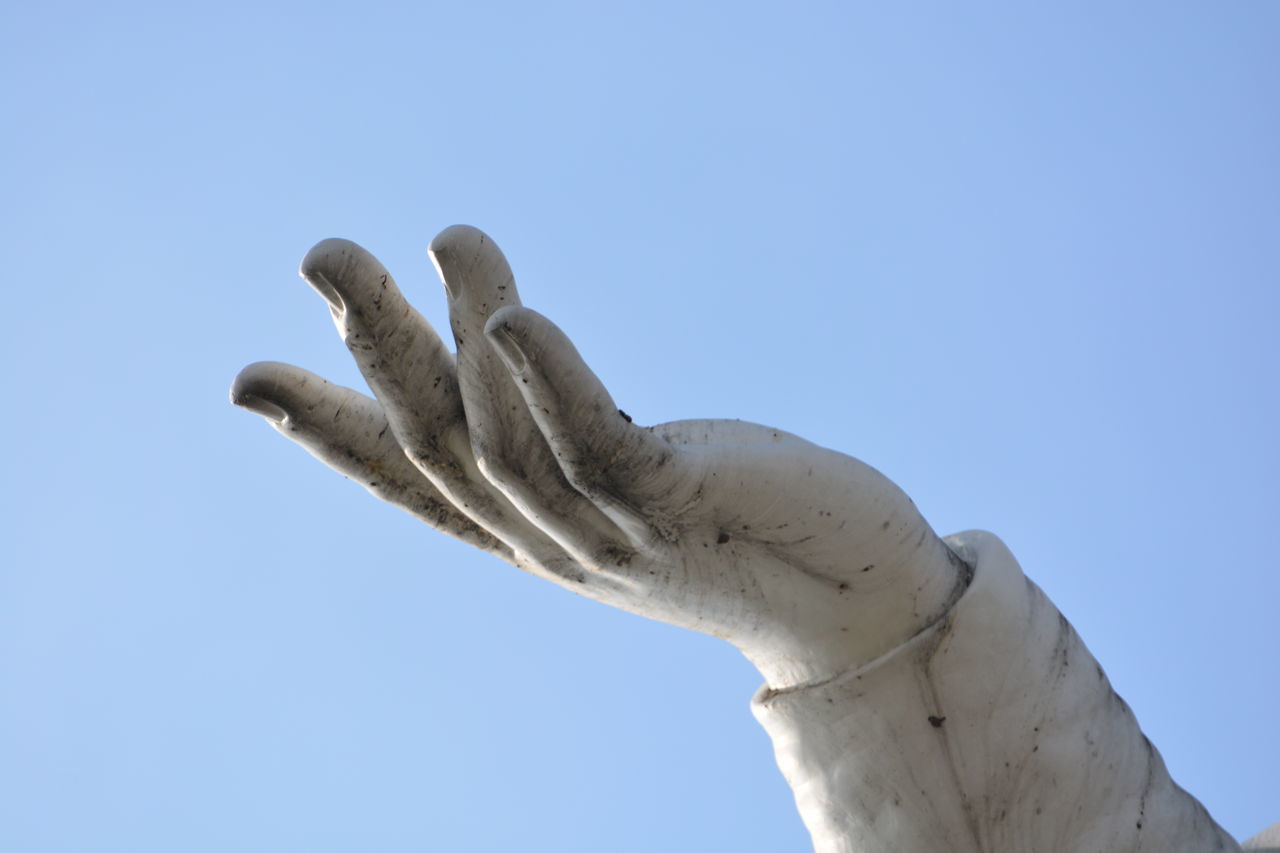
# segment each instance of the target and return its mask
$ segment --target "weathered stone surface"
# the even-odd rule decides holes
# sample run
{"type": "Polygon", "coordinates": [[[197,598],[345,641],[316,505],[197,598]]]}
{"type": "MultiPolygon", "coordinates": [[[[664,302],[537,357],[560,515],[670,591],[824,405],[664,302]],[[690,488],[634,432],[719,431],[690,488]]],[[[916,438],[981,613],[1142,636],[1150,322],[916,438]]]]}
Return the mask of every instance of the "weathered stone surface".
{"type": "Polygon", "coordinates": [[[990,533],[937,537],[907,496],[883,475],[856,459],[771,428],[737,421],[683,421],[647,427],[632,422],[554,323],[521,305],[510,267],[492,240],[476,229],[456,225],[434,239],[430,252],[445,285],[456,355],[405,299],[378,260],[349,240],[323,240],[304,259],[300,273],[328,303],[336,326],[374,394],[374,399],[288,365],[258,362],[237,376],[230,396],[329,466],[432,525],[553,583],[628,611],[727,639],[759,668],[766,682],[752,707],[768,731],[818,851],[1198,851],[1238,849],[1195,801],[1170,780],[1161,760],[1070,626],[990,533]]]}

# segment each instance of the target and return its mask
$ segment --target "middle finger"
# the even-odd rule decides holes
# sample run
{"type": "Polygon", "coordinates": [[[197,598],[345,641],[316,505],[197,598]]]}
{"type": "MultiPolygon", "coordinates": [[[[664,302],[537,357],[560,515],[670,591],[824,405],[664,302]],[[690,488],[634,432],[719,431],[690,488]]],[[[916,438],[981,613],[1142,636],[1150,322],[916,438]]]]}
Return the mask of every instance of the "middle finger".
{"type": "Polygon", "coordinates": [[[503,306],[520,304],[514,278],[503,254],[489,236],[469,226],[452,226],[433,239],[430,250],[449,297],[450,319],[457,350],[458,380],[474,455],[482,471],[530,520],[585,563],[593,563],[601,552],[618,553],[630,551],[625,535],[600,509],[570,485],[533,419],[507,368],[483,333],[489,317],[503,306]]]}

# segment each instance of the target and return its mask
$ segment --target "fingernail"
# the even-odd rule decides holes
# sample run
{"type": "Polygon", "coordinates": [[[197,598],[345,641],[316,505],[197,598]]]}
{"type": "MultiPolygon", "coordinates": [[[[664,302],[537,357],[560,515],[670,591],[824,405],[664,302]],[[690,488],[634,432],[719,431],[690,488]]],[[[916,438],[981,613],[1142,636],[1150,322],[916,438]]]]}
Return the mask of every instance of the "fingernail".
{"type": "Polygon", "coordinates": [[[345,312],[345,305],[337,289],[319,272],[313,272],[303,275],[304,280],[318,293],[322,296],[334,311],[341,313],[345,312]]]}
{"type": "Polygon", "coordinates": [[[512,374],[517,375],[521,374],[527,366],[527,360],[519,342],[506,325],[501,325],[496,328],[486,331],[486,335],[512,374]]]}
{"type": "Polygon", "coordinates": [[[233,395],[231,402],[237,406],[267,418],[275,423],[282,423],[288,416],[288,412],[278,405],[255,395],[247,394],[233,395]]]}
{"type": "Polygon", "coordinates": [[[428,253],[446,292],[447,296],[450,300],[456,300],[460,294],[460,288],[457,283],[451,283],[450,278],[445,271],[440,256],[440,251],[432,248],[428,253]]]}

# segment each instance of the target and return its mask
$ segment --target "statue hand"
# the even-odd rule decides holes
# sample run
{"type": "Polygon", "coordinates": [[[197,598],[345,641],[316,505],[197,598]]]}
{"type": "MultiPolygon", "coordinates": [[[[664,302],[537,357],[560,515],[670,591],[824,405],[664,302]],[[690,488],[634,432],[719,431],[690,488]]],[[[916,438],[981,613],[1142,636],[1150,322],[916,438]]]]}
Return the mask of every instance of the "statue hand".
{"type": "Polygon", "coordinates": [[[963,589],[968,573],[895,484],[859,461],[774,429],[737,421],[701,420],[642,427],[623,414],[562,332],[546,318],[520,305],[510,268],[492,240],[475,229],[455,226],[434,239],[430,250],[447,290],[457,359],[407,301],[378,261],[352,242],[326,239],[306,255],[300,273],[328,301],[335,323],[376,397],[376,401],[291,366],[263,362],[244,368],[232,387],[232,402],[266,416],[275,427],[335,469],[438,528],[565,587],[628,611],[725,638],[742,649],[776,690],[820,681],[886,652],[941,616],[963,589]]]}

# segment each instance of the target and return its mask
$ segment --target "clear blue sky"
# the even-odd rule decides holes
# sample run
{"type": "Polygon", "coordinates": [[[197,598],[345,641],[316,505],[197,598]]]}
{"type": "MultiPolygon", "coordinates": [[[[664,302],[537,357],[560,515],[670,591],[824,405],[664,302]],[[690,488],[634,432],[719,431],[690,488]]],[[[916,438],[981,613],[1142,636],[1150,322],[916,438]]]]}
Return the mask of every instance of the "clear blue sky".
{"type": "Polygon", "coordinates": [[[443,299],[424,250],[436,231],[460,221],[486,228],[508,252],[528,303],[560,323],[638,422],[733,416],[781,427],[865,459],[902,484],[941,533],[980,526],[998,533],[1077,627],[1182,783],[1240,837],[1280,819],[1277,512],[1280,334],[1280,5],[1273,2],[989,3],[228,3],[9,3],[1,13],[0,238],[10,302],[3,345],[7,460],[0,511],[0,851],[11,853],[222,851],[802,851],[809,842],[747,702],[760,679],[729,646],[582,601],[437,534],[333,475],[226,399],[231,377],[251,360],[282,359],[360,386],[321,300],[295,277],[297,261],[317,239],[344,235],[377,252],[428,317],[443,326],[443,299]]]}

